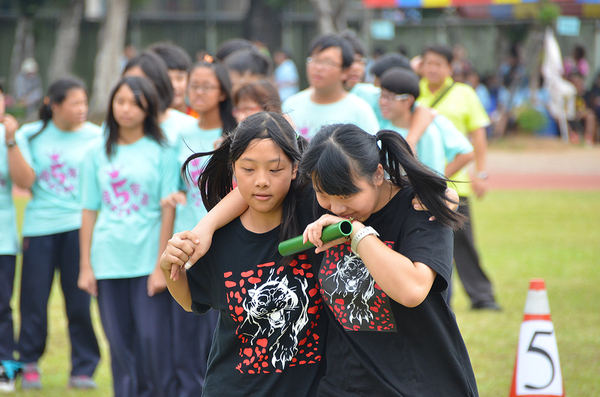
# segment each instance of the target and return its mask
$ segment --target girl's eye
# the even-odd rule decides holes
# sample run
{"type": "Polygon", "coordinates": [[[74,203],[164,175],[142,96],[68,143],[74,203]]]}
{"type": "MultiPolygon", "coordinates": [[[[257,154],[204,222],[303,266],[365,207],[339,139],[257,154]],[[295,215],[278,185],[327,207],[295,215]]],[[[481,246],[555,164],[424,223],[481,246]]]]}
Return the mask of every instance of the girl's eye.
{"type": "Polygon", "coordinates": [[[281,171],[284,169],[275,169],[270,171],[273,173],[276,173],[281,171]]]}
{"type": "Polygon", "coordinates": [[[246,168],[242,168],[242,170],[246,172],[250,172],[254,170],[252,169],[246,168]]]}
{"type": "Polygon", "coordinates": [[[349,195],[347,196],[340,196],[340,199],[345,200],[349,199],[351,196],[349,195]]]}

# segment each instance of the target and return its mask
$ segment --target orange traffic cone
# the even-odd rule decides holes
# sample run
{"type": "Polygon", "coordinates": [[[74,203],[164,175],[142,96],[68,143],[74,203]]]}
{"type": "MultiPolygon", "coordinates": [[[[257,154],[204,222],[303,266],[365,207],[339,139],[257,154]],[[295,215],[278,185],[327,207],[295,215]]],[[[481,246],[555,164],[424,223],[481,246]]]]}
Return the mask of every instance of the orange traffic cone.
{"type": "Polygon", "coordinates": [[[516,361],[510,393],[510,397],[546,397],[565,396],[557,345],[553,326],[550,315],[550,310],[544,280],[540,279],[531,280],[524,312],[524,318],[520,330],[516,361]]]}

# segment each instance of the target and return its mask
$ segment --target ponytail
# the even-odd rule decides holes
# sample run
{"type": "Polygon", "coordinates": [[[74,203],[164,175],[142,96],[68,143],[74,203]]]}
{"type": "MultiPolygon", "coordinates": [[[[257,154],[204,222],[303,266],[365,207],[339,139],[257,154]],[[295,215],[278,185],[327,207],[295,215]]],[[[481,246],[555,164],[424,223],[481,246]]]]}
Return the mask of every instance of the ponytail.
{"type": "Polygon", "coordinates": [[[312,181],[315,190],[331,196],[348,196],[358,193],[361,189],[356,183],[357,177],[370,181],[381,164],[393,184],[402,187],[411,186],[420,200],[442,225],[458,228],[463,222],[465,218],[447,207],[445,193],[447,186],[447,180],[428,168],[415,158],[410,147],[401,135],[393,131],[383,130],[372,136],[353,124],[331,124],[323,127],[312,140],[308,149],[304,155],[300,168],[303,177],[312,181]]]}
{"type": "Polygon", "coordinates": [[[381,130],[376,135],[376,141],[381,141],[381,147],[379,151],[379,160],[393,183],[399,186],[410,185],[419,199],[438,221],[442,224],[456,229],[461,227],[465,220],[464,216],[450,209],[446,204],[447,198],[445,194],[448,180],[433,171],[416,159],[409,145],[402,136],[392,130],[381,130]]]}
{"type": "Polygon", "coordinates": [[[229,154],[234,134],[230,134],[223,140],[218,148],[210,152],[196,153],[190,156],[184,163],[181,171],[183,179],[189,181],[191,177],[191,172],[188,172],[188,166],[193,160],[208,156],[211,156],[204,169],[199,176],[197,181],[193,181],[200,191],[203,203],[207,210],[209,211],[233,189],[233,170],[229,160],[229,154]]]}
{"type": "Polygon", "coordinates": [[[61,104],[66,98],[70,90],[79,88],[80,89],[86,90],[85,84],[80,79],[73,77],[67,77],[56,80],[52,83],[48,89],[48,93],[39,109],[39,118],[42,122],[42,128],[28,139],[31,140],[38,136],[46,128],[48,123],[53,117],[52,104],[61,104]]]}

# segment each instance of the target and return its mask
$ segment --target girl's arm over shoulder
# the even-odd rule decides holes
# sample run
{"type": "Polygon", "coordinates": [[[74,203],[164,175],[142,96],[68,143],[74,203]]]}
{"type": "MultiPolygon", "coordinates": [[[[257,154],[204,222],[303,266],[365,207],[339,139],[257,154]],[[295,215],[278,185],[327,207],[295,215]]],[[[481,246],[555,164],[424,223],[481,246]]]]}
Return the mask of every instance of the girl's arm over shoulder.
{"type": "Polygon", "coordinates": [[[212,237],[215,231],[226,225],[243,214],[248,209],[248,205],[239,192],[237,187],[226,196],[212,209],[198,223],[191,231],[193,235],[198,237],[200,242],[196,247],[185,266],[189,268],[208,251],[212,242],[212,237]]]}

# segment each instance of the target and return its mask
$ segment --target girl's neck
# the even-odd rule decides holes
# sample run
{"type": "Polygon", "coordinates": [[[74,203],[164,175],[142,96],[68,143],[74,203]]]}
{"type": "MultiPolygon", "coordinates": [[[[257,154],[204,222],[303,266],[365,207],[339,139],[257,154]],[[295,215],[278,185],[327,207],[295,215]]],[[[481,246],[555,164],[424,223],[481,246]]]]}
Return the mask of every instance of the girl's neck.
{"type": "Polygon", "coordinates": [[[335,87],[326,88],[317,90],[318,89],[313,89],[310,98],[314,103],[321,104],[331,104],[339,101],[345,98],[347,94],[340,82],[340,86],[336,85],[335,87]]]}
{"type": "Polygon", "coordinates": [[[143,138],[144,134],[143,125],[138,127],[130,128],[119,127],[119,132],[118,139],[117,143],[121,145],[128,145],[134,143],[143,138]]]}
{"type": "Polygon", "coordinates": [[[266,233],[276,228],[281,224],[282,212],[282,207],[276,210],[268,213],[261,213],[256,211],[249,207],[240,217],[242,224],[248,231],[259,234],[266,233]]]}
{"type": "Polygon", "coordinates": [[[222,128],[223,124],[220,115],[220,110],[218,106],[208,111],[200,114],[200,116],[198,124],[201,129],[207,130],[211,129],[222,128]]]}
{"type": "Polygon", "coordinates": [[[158,115],[158,118],[159,124],[162,123],[168,119],[171,115],[171,109],[168,108],[168,109],[158,115]]]}
{"type": "Polygon", "coordinates": [[[405,113],[407,114],[400,114],[390,120],[392,124],[400,128],[407,129],[409,128],[412,121],[412,113],[410,112],[405,113]]]}
{"type": "Polygon", "coordinates": [[[71,124],[55,117],[54,118],[53,116],[52,121],[54,124],[59,130],[68,132],[75,131],[81,128],[85,122],[84,122],[74,125],[71,124]]]}

